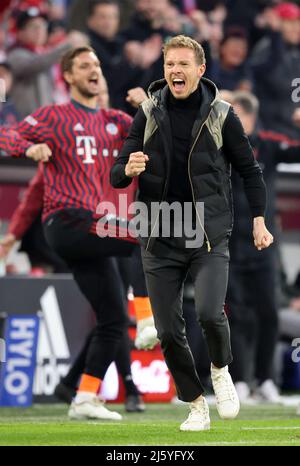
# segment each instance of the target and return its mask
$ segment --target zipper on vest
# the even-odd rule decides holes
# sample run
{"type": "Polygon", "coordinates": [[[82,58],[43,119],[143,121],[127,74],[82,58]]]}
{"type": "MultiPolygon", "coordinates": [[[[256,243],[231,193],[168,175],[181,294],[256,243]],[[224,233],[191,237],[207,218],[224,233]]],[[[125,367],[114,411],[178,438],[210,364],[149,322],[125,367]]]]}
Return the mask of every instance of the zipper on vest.
{"type": "Polygon", "coordinates": [[[211,252],[211,247],[209,239],[202,222],[197,209],[196,204],[194,190],[191,175],[191,169],[190,165],[192,153],[201,133],[202,130],[210,115],[211,111],[210,111],[206,119],[201,126],[201,127],[196,137],[189,153],[188,162],[188,174],[192,191],[192,193],[193,201],[197,217],[200,225],[203,231],[205,237],[207,249],[208,252],[211,252]]]}
{"type": "MultiPolygon", "coordinates": [[[[193,201],[197,217],[200,225],[204,233],[205,238],[206,240],[206,244],[208,252],[211,252],[211,247],[209,239],[201,220],[201,219],[197,210],[193,186],[191,178],[190,169],[190,161],[192,153],[193,150],[198,140],[204,125],[207,121],[210,115],[211,111],[210,111],[206,119],[201,126],[201,127],[196,137],[189,154],[188,163],[188,174],[191,186],[192,191],[193,201]]],[[[159,212],[158,214],[155,221],[154,226],[152,229],[149,237],[147,243],[145,250],[147,251],[148,249],[151,238],[156,226],[159,216],[159,212]]]]}
{"type": "MultiPolygon", "coordinates": [[[[158,218],[159,220],[160,208],[157,215],[157,216],[155,220],[154,225],[150,233],[145,249],[147,252],[151,239],[152,239],[152,235],[155,230],[157,224],[158,218]]],[[[165,197],[167,185],[167,180],[166,180],[163,191],[162,200],[161,202],[164,201],[164,197],[165,197]]]]}

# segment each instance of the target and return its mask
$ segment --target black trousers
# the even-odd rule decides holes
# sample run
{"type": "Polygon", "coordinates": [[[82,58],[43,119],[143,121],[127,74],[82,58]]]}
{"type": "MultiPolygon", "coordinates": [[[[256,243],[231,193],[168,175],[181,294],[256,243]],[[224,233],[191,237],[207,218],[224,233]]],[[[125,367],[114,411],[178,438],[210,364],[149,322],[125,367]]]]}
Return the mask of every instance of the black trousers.
{"type": "MultiPolygon", "coordinates": [[[[81,350],[75,359],[68,373],[62,379],[63,383],[70,387],[76,389],[80,380],[80,377],[85,370],[87,356],[89,349],[93,336],[95,329],[93,329],[87,337],[81,350]]],[[[122,339],[120,343],[119,349],[116,356],[115,362],[118,372],[122,377],[126,392],[128,395],[128,383],[127,381],[129,377],[132,381],[131,365],[130,350],[131,344],[128,332],[125,331],[122,339]]],[[[130,384],[130,388],[134,394],[138,394],[138,391],[133,382],[130,384]]]]}
{"type": "Polygon", "coordinates": [[[248,382],[255,377],[259,383],[273,377],[273,362],[276,343],[278,339],[278,316],[276,294],[276,270],[274,254],[266,250],[265,259],[259,260],[250,260],[245,263],[231,262],[230,267],[228,291],[226,300],[228,307],[228,314],[231,330],[231,340],[234,359],[231,370],[234,381],[244,381],[248,382]]]}
{"type": "Polygon", "coordinates": [[[117,262],[113,255],[129,255],[136,246],[125,241],[108,238],[101,238],[89,232],[92,219],[86,211],[71,210],[57,213],[48,218],[44,225],[45,236],[50,245],[67,264],[74,277],[80,289],[95,311],[97,324],[88,347],[84,373],[103,379],[108,367],[116,358],[120,345],[128,326],[127,310],[125,305],[124,290],[117,262]]]}
{"type": "Polygon", "coordinates": [[[192,401],[202,394],[204,390],[196,371],[193,357],[186,338],[185,323],[182,313],[183,287],[186,276],[189,271],[195,287],[195,307],[198,321],[202,327],[207,341],[210,358],[214,365],[218,367],[224,367],[232,361],[229,325],[224,309],[228,275],[229,252],[228,247],[228,239],[225,238],[213,248],[211,252],[207,252],[206,246],[196,249],[175,250],[171,257],[158,257],[142,249],[142,257],[147,286],[152,307],[156,326],[162,349],[166,362],[175,382],[178,396],[182,401],[192,401]]]}

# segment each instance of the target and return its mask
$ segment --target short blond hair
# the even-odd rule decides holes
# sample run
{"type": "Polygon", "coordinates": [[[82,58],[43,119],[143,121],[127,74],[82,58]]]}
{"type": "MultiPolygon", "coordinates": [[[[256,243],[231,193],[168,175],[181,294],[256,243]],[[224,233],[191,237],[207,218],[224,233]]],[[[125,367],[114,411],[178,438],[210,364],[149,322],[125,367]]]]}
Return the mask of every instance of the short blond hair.
{"type": "Polygon", "coordinates": [[[163,50],[164,58],[166,58],[166,55],[170,49],[175,48],[187,48],[193,50],[196,58],[197,64],[201,65],[206,63],[205,54],[202,46],[195,40],[190,37],[183,35],[179,35],[174,37],[173,37],[167,41],[164,45],[163,50]]]}

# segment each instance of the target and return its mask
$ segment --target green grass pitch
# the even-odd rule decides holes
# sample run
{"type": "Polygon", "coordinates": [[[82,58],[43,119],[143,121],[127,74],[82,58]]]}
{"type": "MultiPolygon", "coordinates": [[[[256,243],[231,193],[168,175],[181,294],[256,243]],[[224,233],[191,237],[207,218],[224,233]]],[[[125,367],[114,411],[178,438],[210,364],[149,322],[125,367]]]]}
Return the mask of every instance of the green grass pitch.
{"type": "Polygon", "coordinates": [[[218,445],[263,446],[279,445],[300,446],[300,416],[296,416],[294,407],[260,405],[253,407],[243,407],[237,419],[232,421],[223,421],[218,418],[215,408],[211,406],[211,430],[203,432],[179,432],[179,425],[187,417],[188,407],[183,405],[161,404],[148,404],[146,413],[140,414],[126,414],[122,405],[108,405],[123,414],[124,418],[122,422],[80,421],[70,421],[67,417],[67,406],[60,404],[53,405],[36,405],[29,409],[13,408],[0,408],[0,445],[79,445],[96,445],[119,446],[129,445],[176,446],[218,445]]]}

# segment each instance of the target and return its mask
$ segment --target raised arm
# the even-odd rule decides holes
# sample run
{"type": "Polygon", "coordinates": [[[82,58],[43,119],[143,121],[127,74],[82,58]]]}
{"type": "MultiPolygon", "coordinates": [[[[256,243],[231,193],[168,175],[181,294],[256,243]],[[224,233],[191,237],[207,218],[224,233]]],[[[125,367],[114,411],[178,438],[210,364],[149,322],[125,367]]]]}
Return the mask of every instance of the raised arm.
{"type": "Polygon", "coordinates": [[[223,129],[223,139],[224,149],[226,156],[243,180],[245,192],[249,204],[253,219],[253,234],[255,247],[260,250],[269,246],[273,241],[273,237],[267,229],[265,225],[264,218],[266,206],[266,190],[261,169],[256,161],[250,144],[239,119],[231,107],[226,118],[223,129]]]}
{"type": "Polygon", "coordinates": [[[79,31],[71,31],[63,43],[51,49],[40,54],[30,52],[23,48],[16,48],[11,51],[8,56],[8,60],[12,68],[15,77],[23,79],[38,73],[49,70],[55,64],[59,62],[63,54],[73,47],[74,48],[83,46],[88,44],[88,37],[79,31]]]}
{"type": "Polygon", "coordinates": [[[51,155],[52,145],[51,140],[52,142],[51,126],[53,126],[52,106],[48,106],[40,109],[20,122],[17,126],[12,128],[8,127],[0,127],[0,148],[8,155],[15,157],[20,157],[25,156],[31,158],[36,161],[48,161],[51,155]]]}
{"type": "Polygon", "coordinates": [[[114,188],[125,188],[131,184],[133,176],[139,175],[143,170],[139,171],[140,169],[145,168],[145,158],[140,156],[143,152],[143,141],[146,122],[146,117],[141,107],[139,109],[133,121],[129,134],[115,163],[110,172],[110,182],[114,188]]]}
{"type": "Polygon", "coordinates": [[[69,42],[65,42],[49,51],[42,54],[37,54],[29,53],[26,49],[17,48],[9,53],[8,60],[13,72],[15,77],[20,78],[24,78],[27,76],[31,76],[40,72],[49,70],[54,63],[58,63],[62,55],[71,48],[71,44],[69,42]]]}

